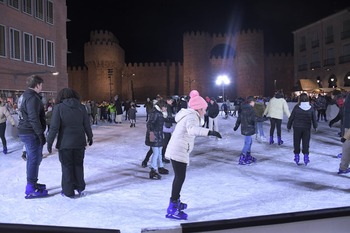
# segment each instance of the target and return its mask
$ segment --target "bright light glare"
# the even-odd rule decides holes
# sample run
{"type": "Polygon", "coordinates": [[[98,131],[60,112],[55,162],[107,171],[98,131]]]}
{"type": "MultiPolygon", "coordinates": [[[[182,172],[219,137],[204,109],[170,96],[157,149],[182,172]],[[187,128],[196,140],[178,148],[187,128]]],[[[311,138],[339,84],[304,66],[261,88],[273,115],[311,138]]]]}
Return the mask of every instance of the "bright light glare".
{"type": "Polygon", "coordinates": [[[227,76],[228,75],[219,75],[216,80],[216,84],[218,85],[222,85],[223,84],[227,85],[231,82],[230,81],[227,76]]]}

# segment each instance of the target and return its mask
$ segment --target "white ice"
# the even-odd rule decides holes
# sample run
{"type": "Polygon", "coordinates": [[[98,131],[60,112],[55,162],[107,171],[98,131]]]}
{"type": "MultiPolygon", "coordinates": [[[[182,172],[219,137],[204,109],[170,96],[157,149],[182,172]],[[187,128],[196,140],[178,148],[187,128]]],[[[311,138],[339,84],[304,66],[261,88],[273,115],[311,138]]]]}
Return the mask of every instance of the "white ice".
{"type": "MultiPolygon", "coordinates": [[[[258,159],[257,164],[242,166],[237,163],[244,139],[239,130],[234,133],[233,128],[236,118],[231,116],[227,119],[219,115],[219,130],[223,137],[220,141],[212,137],[197,137],[194,150],[191,155],[191,161],[181,195],[181,200],[188,204],[187,214],[190,218],[186,221],[171,220],[164,217],[169,200],[173,176],[173,172],[170,164],[165,165],[170,171],[170,175],[163,175],[161,180],[149,180],[149,168],[142,168],[141,163],[149,148],[144,144],[145,134],[145,108],[139,107],[137,117],[136,128],[131,128],[126,120],[121,125],[105,123],[93,126],[94,144],[87,148],[84,164],[87,196],[77,199],[64,198],[60,195],[61,169],[56,150],[41,162],[38,182],[47,184],[50,196],[46,198],[28,200],[24,198],[26,164],[21,158],[22,144],[15,138],[8,138],[9,155],[0,154],[0,223],[10,223],[118,229],[123,233],[138,233],[144,228],[169,227],[179,226],[180,223],[237,218],[347,206],[350,202],[350,188],[349,175],[337,175],[340,160],[336,155],[341,152],[341,143],[337,134],[339,130],[339,122],[330,128],[326,122],[319,122],[318,132],[313,132],[310,144],[310,164],[298,166],[293,162],[292,132],[286,132],[286,117],[283,121],[282,130],[283,145],[260,143],[254,140],[252,147],[252,155],[258,159]]],[[[264,122],[265,135],[269,136],[269,122],[264,122]]]]}

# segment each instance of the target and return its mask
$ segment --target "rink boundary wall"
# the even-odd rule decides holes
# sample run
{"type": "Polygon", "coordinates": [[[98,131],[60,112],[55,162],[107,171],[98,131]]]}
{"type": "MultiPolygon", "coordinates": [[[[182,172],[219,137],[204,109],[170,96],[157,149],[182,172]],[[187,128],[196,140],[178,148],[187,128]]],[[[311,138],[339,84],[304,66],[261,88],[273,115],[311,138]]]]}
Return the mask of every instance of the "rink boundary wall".
{"type": "Polygon", "coordinates": [[[21,224],[14,224],[0,223],[0,232],[6,232],[27,233],[121,233],[120,230],[107,229],[89,228],[68,227],[54,226],[37,225],[21,224]]]}
{"type": "Polygon", "coordinates": [[[142,229],[141,233],[203,233],[267,233],[265,232],[274,233],[298,233],[302,232],[315,233],[328,233],[330,232],[345,233],[349,232],[350,212],[350,207],[340,207],[335,208],[296,212],[261,216],[232,219],[185,223],[180,223],[180,227],[164,228],[152,228],[142,229]]]}

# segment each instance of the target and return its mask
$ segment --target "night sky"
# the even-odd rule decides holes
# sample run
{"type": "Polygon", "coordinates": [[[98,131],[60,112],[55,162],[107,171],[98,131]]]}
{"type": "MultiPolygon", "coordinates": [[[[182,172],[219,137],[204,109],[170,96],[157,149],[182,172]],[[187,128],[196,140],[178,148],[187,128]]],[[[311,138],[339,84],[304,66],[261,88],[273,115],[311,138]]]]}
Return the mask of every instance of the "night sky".
{"type": "Polygon", "coordinates": [[[72,21],[67,23],[68,50],[72,53],[68,54],[68,65],[83,65],[83,44],[89,40],[89,35],[91,30],[107,30],[112,32],[117,38],[121,47],[125,50],[125,62],[163,62],[167,60],[177,62],[182,62],[182,43],[183,33],[193,31],[205,31],[211,33],[233,32],[244,29],[263,29],[265,36],[265,49],[266,53],[285,52],[293,53],[293,36],[292,32],[302,27],[350,6],[347,0],[333,1],[297,0],[293,1],[281,0],[198,0],[160,0],[138,1],[117,1],[113,0],[87,1],[67,0],[68,19],[72,21]]]}

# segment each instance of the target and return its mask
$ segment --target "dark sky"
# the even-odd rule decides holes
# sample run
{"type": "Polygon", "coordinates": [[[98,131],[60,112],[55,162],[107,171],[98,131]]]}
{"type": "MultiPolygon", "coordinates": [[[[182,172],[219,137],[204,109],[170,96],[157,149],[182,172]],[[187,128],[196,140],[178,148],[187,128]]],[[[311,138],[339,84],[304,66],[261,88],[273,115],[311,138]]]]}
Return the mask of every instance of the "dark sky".
{"type": "Polygon", "coordinates": [[[67,0],[68,17],[71,21],[67,23],[68,48],[71,53],[68,57],[68,65],[83,65],[83,44],[89,40],[89,35],[91,30],[107,30],[112,32],[117,38],[121,47],[125,50],[125,56],[126,62],[161,62],[168,61],[182,62],[182,41],[183,33],[191,31],[206,31],[210,33],[222,33],[251,28],[263,30],[265,35],[265,52],[293,52],[293,31],[350,6],[349,1],[341,0],[333,1],[297,0],[293,1],[287,0],[180,0],[117,1],[113,0],[87,1],[67,0]]]}

